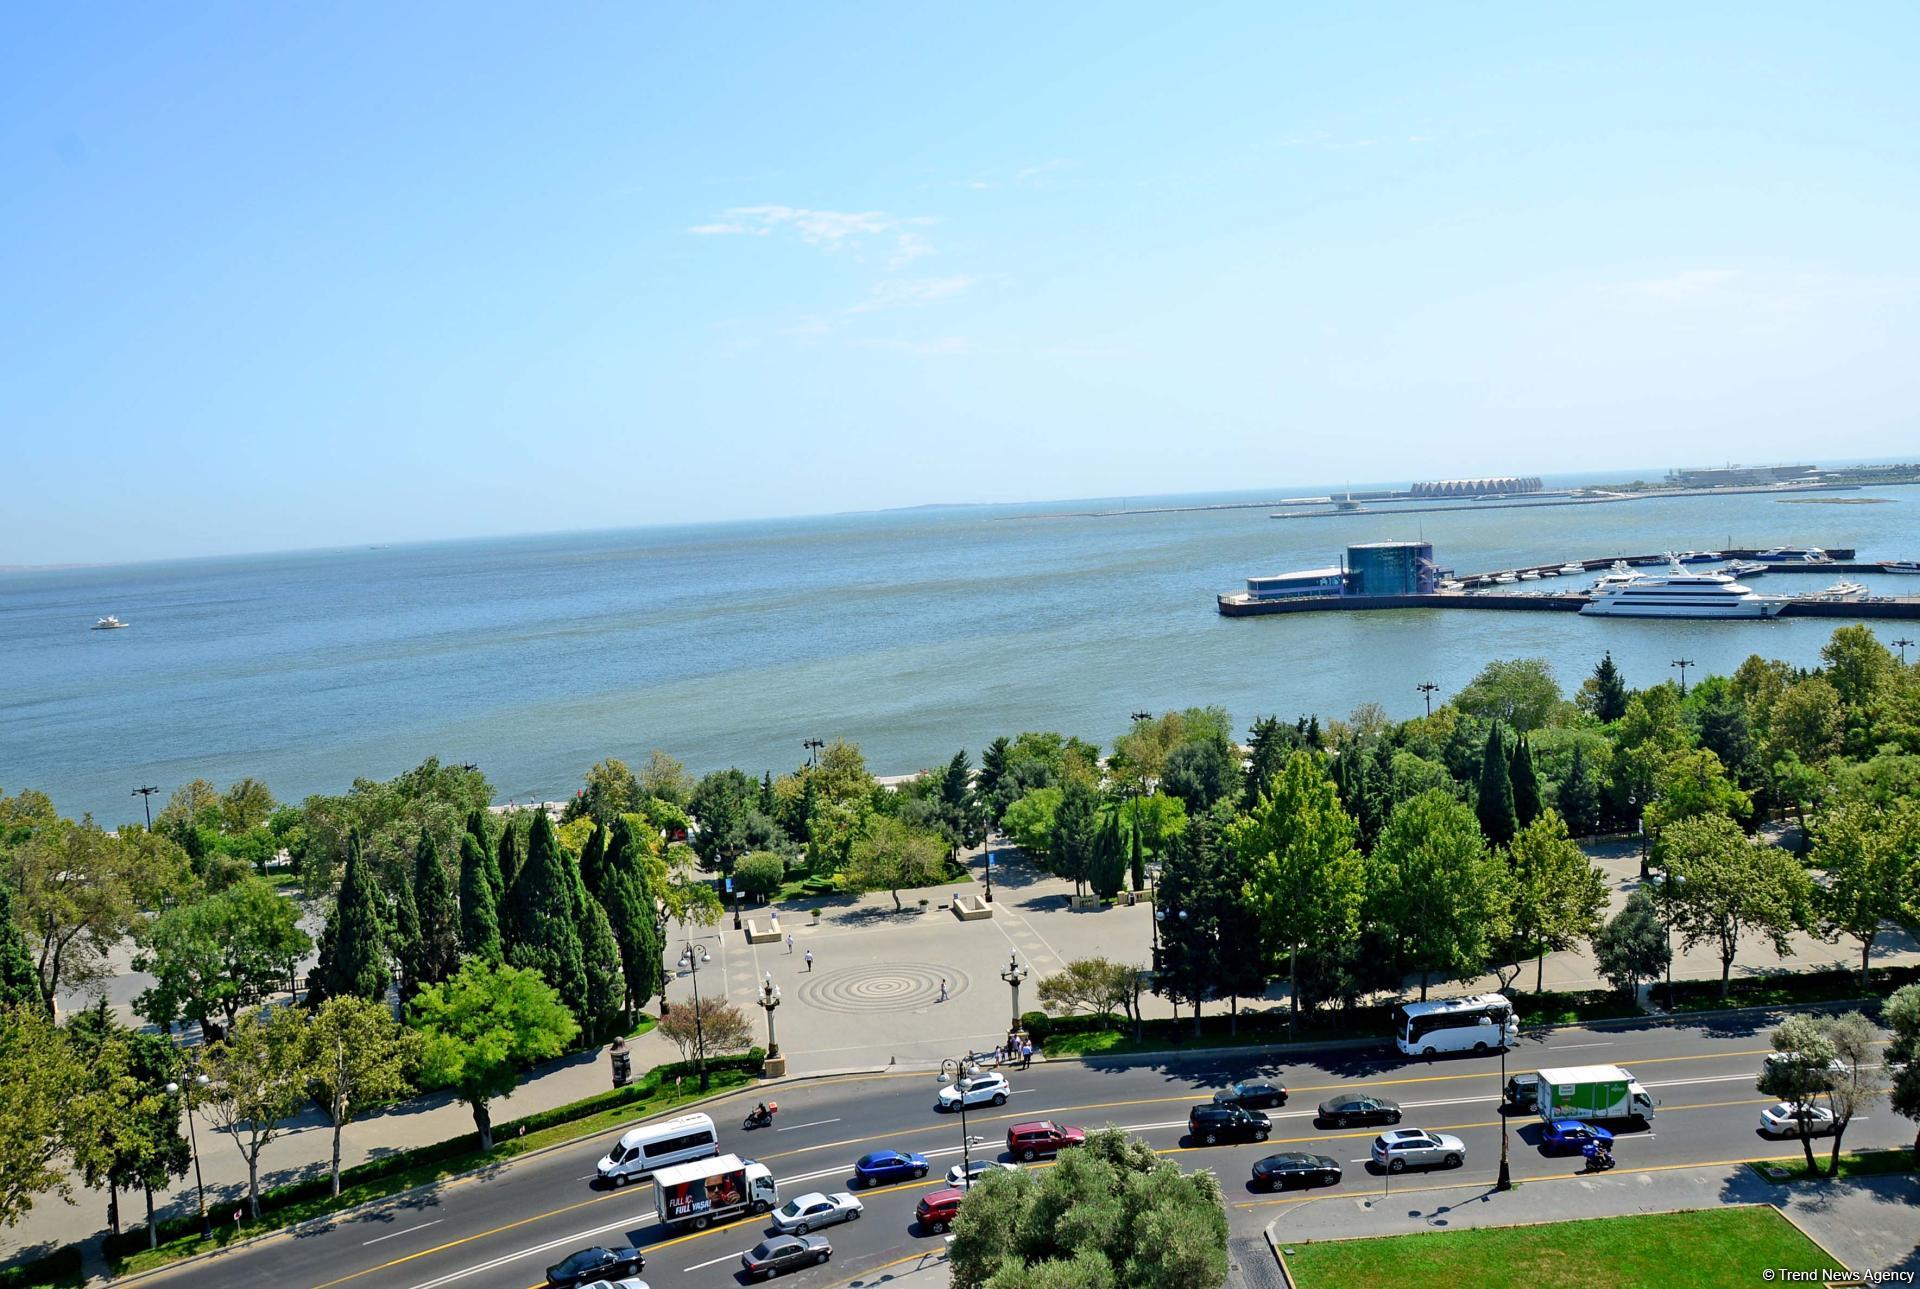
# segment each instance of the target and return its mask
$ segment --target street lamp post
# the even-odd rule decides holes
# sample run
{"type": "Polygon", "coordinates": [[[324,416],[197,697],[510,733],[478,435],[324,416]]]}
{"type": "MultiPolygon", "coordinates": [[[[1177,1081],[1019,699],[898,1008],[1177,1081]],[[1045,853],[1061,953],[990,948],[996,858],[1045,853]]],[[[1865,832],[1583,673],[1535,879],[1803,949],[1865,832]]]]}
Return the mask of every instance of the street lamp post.
{"type": "Polygon", "coordinates": [[[150,798],[160,790],[157,786],[143,786],[135,788],[130,795],[140,796],[143,800],[143,807],[145,812],[147,831],[151,833],[151,817],[150,798]]]}
{"type": "Polygon", "coordinates": [[[1680,658],[1672,661],[1670,665],[1680,670],[1680,694],[1684,698],[1686,694],[1686,668],[1696,664],[1690,659],[1680,658]]]}
{"type": "Polygon", "coordinates": [[[803,741],[803,747],[809,751],[811,765],[818,765],[817,752],[825,746],[823,741],[816,738],[810,738],[803,741]]]}
{"type": "Polygon", "coordinates": [[[993,903],[993,853],[991,847],[991,823],[989,822],[986,831],[986,835],[983,839],[986,890],[985,895],[985,902],[989,904],[993,903]]]}
{"type": "Polygon", "coordinates": [[[1503,1032],[1500,1052],[1501,1056],[1500,1077],[1499,1112],[1501,1116],[1501,1154],[1495,1190],[1504,1192],[1512,1188],[1509,1157],[1509,1136],[1506,1107],[1506,1068],[1507,1046],[1503,1032]]]}
{"type": "Polygon", "coordinates": [[[1891,642],[1900,649],[1900,661],[1902,666],[1906,666],[1905,649],[1914,644],[1913,640],[1905,638],[1900,638],[1891,642]]]}
{"type": "Polygon", "coordinates": [[[1014,1030],[1019,1029],[1021,1016],[1019,1004],[1020,986],[1029,973],[1029,968],[1018,963],[1016,955],[1010,953],[1009,966],[999,974],[1002,980],[1009,984],[1011,991],[1012,1018],[1011,1025],[1014,1030]]]}
{"type": "Polygon", "coordinates": [[[710,959],[710,953],[704,945],[688,939],[678,963],[687,970],[691,979],[696,1037],[695,1060],[701,1091],[709,1089],[709,1076],[704,1061],[704,1028],[698,988],[698,972],[701,966],[710,959]]]}
{"type": "Polygon", "coordinates": [[[770,1059],[779,1057],[779,1053],[774,1024],[774,1013],[781,1002],[781,991],[768,972],[763,983],[759,1004],[766,1013],[769,1037],[769,1041],[767,1054],[770,1059]]]}
{"type": "MultiPolygon", "coordinates": [[[[967,1103],[965,1089],[960,1089],[957,1098],[962,1128],[963,1176],[967,1185],[971,1185],[970,1154],[971,1139],[967,1127],[967,1103]]],[[[939,1078],[943,1081],[947,1081],[950,1071],[956,1085],[975,1070],[971,1057],[942,1059],[939,1078]]]]}
{"type": "Polygon", "coordinates": [[[210,1083],[209,1077],[197,1069],[198,1059],[190,1056],[192,1068],[185,1084],[169,1081],[164,1088],[169,1095],[184,1094],[196,1183],[197,1198],[203,1239],[211,1239],[210,1225],[205,1199],[204,1185],[200,1161],[197,1149],[197,1134],[194,1123],[193,1106],[193,1089],[197,1086],[203,1089],[210,1083]]]}
{"type": "Polygon", "coordinates": [[[1427,717],[1431,718],[1431,710],[1432,694],[1437,691],[1439,687],[1435,682],[1425,681],[1417,684],[1416,689],[1423,694],[1427,717]]]}

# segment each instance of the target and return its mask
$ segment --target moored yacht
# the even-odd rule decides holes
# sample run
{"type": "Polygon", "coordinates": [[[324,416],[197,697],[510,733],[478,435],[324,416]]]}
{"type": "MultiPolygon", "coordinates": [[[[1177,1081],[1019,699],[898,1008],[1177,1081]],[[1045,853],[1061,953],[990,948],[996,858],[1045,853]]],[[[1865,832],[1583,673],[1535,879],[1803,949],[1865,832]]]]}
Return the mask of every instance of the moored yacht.
{"type": "Polygon", "coordinates": [[[1761,595],[1724,574],[1686,572],[1676,563],[1664,574],[1631,574],[1619,580],[1604,577],[1580,612],[1587,615],[1608,616],[1700,618],[1770,618],[1780,613],[1788,603],[1786,597],[1761,595]]]}
{"type": "Polygon", "coordinates": [[[91,629],[96,630],[110,630],[123,629],[131,625],[130,623],[123,621],[112,615],[99,618],[91,629]]]}

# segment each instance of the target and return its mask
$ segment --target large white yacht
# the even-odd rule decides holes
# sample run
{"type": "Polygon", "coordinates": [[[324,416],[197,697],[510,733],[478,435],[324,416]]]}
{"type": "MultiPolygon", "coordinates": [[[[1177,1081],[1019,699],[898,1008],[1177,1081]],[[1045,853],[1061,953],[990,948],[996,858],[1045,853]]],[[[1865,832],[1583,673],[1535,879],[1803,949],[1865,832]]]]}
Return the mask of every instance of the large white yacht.
{"type": "Polygon", "coordinates": [[[1606,616],[1701,618],[1770,618],[1780,613],[1787,603],[1787,597],[1762,595],[1722,573],[1684,571],[1676,562],[1666,573],[1604,577],[1580,612],[1587,615],[1606,616]]]}
{"type": "Polygon", "coordinates": [[[124,629],[132,624],[123,621],[112,615],[99,618],[91,629],[96,630],[111,630],[124,629]]]}

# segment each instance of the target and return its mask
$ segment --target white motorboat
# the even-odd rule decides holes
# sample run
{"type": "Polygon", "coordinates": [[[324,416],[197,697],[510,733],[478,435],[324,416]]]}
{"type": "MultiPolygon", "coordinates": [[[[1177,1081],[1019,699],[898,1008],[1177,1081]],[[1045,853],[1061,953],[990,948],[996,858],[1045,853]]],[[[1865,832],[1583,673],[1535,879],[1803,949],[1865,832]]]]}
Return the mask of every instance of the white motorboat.
{"type": "Polygon", "coordinates": [[[1515,573],[1502,573],[1494,577],[1493,580],[1496,584],[1507,585],[1516,583],[1518,579],[1515,573]]]}
{"type": "Polygon", "coordinates": [[[1807,598],[1824,601],[1850,601],[1864,599],[1868,594],[1868,588],[1861,582],[1844,579],[1807,598]]]}
{"type": "Polygon", "coordinates": [[[112,615],[99,618],[91,629],[96,630],[112,630],[123,629],[131,625],[130,623],[123,621],[112,615]]]}
{"type": "Polygon", "coordinates": [[[1560,566],[1559,575],[1577,575],[1585,572],[1586,568],[1584,564],[1576,562],[1570,562],[1560,566]]]}
{"type": "Polygon", "coordinates": [[[1788,597],[1761,595],[1724,574],[1687,572],[1677,563],[1661,574],[1630,574],[1617,582],[1604,577],[1580,612],[1592,616],[1661,617],[1709,619],[1734,618],[1747,619],[1772,618],[1786,608],[1788,597]]]}
{"type": "Polygon", "coordinates": [[[1888,560],[1890,561],[1880,561],[1878,566],[1880,570],[1888,573],[1907,574],[1920,574],[1920,561],[1888,560]]]}
{"type": "Polygon", "coordinates": [[[1757,561],[1735,560],[1725,566],[1721,571],[1735,578],[1767,572],[1769,565],[1757,561]]]}
{"type": "Polygon", "coordinates": [[[1754,559],[1769,563],[1828,563],[1833,562],[1830,556],[1821,548],[1805,548],[1783,547],[1764,550],[1755,554],[1754,559]]]}
{"type": "Polygon", "coordinates": [[[1521,580],[1538,580],[1541,575],[1539,571],[1529,569],[1518,574],[1521,580]]]}

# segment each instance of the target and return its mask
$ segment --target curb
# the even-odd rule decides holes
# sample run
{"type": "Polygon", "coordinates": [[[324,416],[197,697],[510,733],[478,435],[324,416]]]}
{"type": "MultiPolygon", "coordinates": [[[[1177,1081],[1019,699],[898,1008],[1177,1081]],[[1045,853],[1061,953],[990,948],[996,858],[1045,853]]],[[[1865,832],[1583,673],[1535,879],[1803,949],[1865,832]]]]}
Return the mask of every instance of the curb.
{"type": "Polygon", "coordinates": [[[1284,1255],[1274,1237],[1272,1229],[1273,1222],[1263,1225],[1262,1232],[1270,1251],[1275,1259],[1281,1278],[1287,1289],[1297,1289],[1284,1255]]]}
{"type": "MultiPolygon", "coordinates": [[[[261,1232],[245,1239],[124,1276],[89,1277],[88,1286],[125,1285],[160,1277],[228,1254],[244,1251],[276,1239],[291,1237],[347,1219],[375,1207],[456,1183],[489,1171],[510,1166],[580,1144],[604,1135],[605,1130],[570,1137],[502,1160],[481,1164],[466,1170],[294,1224],[261,1232]]],[[[856,1068],[792,1076],[759,1084],[763,1088],[886,1072],[889,1067],[856,1068]]],[[[753,1091],[751,1086],[708,1095],[673,1107],[677,1114],[753,1091]]],[[[655,1116],[644,1116],[630,1122],[639,1123],[655,1116]]]]}

